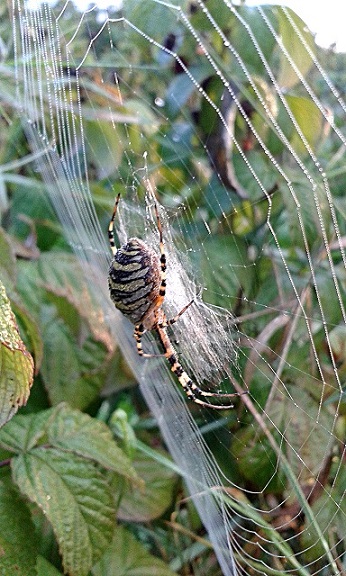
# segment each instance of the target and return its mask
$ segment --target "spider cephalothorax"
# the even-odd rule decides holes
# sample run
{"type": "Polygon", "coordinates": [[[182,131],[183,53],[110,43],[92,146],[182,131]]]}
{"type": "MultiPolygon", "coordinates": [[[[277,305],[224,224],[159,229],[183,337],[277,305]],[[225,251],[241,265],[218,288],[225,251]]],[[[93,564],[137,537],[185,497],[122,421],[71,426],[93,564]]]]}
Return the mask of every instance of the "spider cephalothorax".
{"type": "Polygon", "coordinates": [[[111,298],[115,305],[135,326],[134,337],[136,341],[138,354],[144,357],[151,357],[156,355],[144,353],[142,347],[141,338],[146,331],[156,331],[172,371],[177,377],[187,396],[196,403],[205,406],[216,409],[232,408],[232,405],[215,405],[200,399],[200,397],[206,397],[221,398],[234,396],[238,394],[224,394],[208,392],[201,389],[192,381],[181,365],[167,333],[167,327],[175,323],[179,318],[193,302],[192,300],[173,318],[168,321],[162,307],[164,301],[166,289],[166,258],[161,221],[156,202],[154,204],[159,238],[160,256],[143,241],[135,237],[129,239],[127,243],[116,249],[114,238],[114,221],[120,199],[120,193],[117,197],[108,230],[109,241],[113,256],[109,271],[108,281],[111,298]]]}

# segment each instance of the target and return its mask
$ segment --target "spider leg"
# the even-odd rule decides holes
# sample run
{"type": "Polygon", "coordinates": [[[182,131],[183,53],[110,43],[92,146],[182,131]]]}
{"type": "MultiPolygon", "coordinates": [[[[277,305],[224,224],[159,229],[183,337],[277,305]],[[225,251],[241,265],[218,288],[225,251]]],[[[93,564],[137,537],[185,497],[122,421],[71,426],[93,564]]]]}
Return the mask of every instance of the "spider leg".
{"type": "Polygon", "coordinates": [[[116,255],[117,249],[115,245],[114,234],[114,221],[117,211],[118,206],[120,199],[120,193],[119,193],[116,198],[112,216],[108,227],[108,233],[109,243],[114,257],[116,255]]]}
{"type": "Polygon", "coordinates": [[[190,398],[193,402],[204,407],[220,410],[232,409],[234,406],[233,404],[225,405],[218,405],[212,404],[208,402],[205,402],[194,396],[189,396],[188,392],[185,390],[186,393],[190,398]]]}
{"type": "Polygon", "coordinates": [[[193,304],[195,300],[193,299],[175,316],[171,319],[169,320],[165,320],[165,322],[159,325],[162,327],[166,327],[171,325],[177,322],[177,321],[184,312],[193,304]]]}
{"type": "MultiPolygon", "coordinates": [[[[161,305],[165,296],[166,290],[166,256],[164,244],[163,231],[162,225],[154,193],[151,186],[150,182],[148,179],[147,184],[154,199],[154,207],[157,223],[157,227],[159,232],[160,254],[161,276],[161,283],[159,292],[159,296],[162,298],[161,305]]],[[[167,321],[166,318],[163,323],[159,324],[160,326],[165,327],[174,324],[178,319],[187,309],[195,300],[192,300],[173,318],[167,321]]]]}
{"type": "Polygon", "coordinates": [[[145,358],[162,357],[166,355],[164,354],[160,354],[146,353],[143,351],[141,339],[146,330],[144,329],[143,324],[139,324],[135,326],[134,334],[133,334],[136,341],[137,352],[141,357],[145,358]]]}
{"type": "Polygon", "coordinates": [[[160,217],[154,193],[152,192],[154,199],[154,208],[157,222],[157,226],[159,233],[160,255],[161,277],[161,282],[160,286],[159,295],[163,300],[165,296],[166,290],[166,255],[165,251],[163,235],[163,231],[160,217]]]}
{"type": "Polygon", "coordinates": [[[192,381],[179,362],[175,351],[166,332],[159,325],[155,328],[165,351],[165,355],[171,367],[171,371],[177,376],[179,382],[188,398],[194,402],[200,405],[215,409],[228,409],[233,408],[233,404],[225,405],[215,405],[202,400],[197,396],[222,398],[227,397],[238,396],[238,394],[223,394],[206,392],[202,390],[192,381]]]}

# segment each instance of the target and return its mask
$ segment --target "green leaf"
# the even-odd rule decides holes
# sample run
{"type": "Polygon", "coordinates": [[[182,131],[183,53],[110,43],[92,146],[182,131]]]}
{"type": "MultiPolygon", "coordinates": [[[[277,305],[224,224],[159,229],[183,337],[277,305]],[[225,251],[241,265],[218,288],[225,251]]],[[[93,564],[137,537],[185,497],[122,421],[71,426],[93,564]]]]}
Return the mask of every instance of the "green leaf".
{"type": "MultiPolygon", "coordinates": [[[[274,187],[278,177],[277,170],[263,153],[255,150],[247,152],[247,159],[251,167],[261,182],[264,188],[269,191],[274,187]]],[[[243,158],[238,154],[234,154],[233,159],[233,164],[237,178],[242,187],[247,193],[249,197],[253,202],[257,201],[263,196],[263,192],[257,181],[254,178],[249,169],[245,166],[243,158]]]]}
{"type": "Polygon", "coordinates": [[[64,400],[68,402],[73,406],[83,408],[88,402],[88,398],[85,403],[80,397],[79,390],[76,389],[76,382],[80,375],[80,368],[78,350],[76,342],[68,328],[61,319],[54,318],[46,326],[43,332],[43,336],[45,344],[41,372],[51,403],[56,404],[64,400]]]}
{"type": "Polygon", "coordinates": [[[56,404],[65,400],[74,406],[82,409],[88,406],[97,396],[104,383],[109,359],[114,346],[98,305],[87,287],[81,266],[76,258],[68,254],[57,253],[42,256],[35,264],[22,264],[18,280],[18,286],[23,300],[34,316],[40,327],[44,344],[44,351],[41,370],[41,375],[51,403],[56,404]]]}
{"type": "MultiPolygon", "coordinates": [[[[18,276],[18,288],[30,312],[39,318],[41,313],[42,299],[52,301],[47,295],[63,298],[75,308],[79,314],[87,323],[89,328],[95,339],[103,343],[109,349],[113,348],[108,330],[99,309],[99,305],[87,285],[82,267],[78,259],[74,255],[61,252],[43,253],[36,263],[21,263],[20,272],[18,276]]],[[[63,316],[65,306],[61,305],[61,316],[65,321],[69,320],[63,316]]]]}
{"type": "Polygon", "coordinates": [[[117,445],[114,440],[110,430],[104,423],[94,419],[87,415],[76,410],[72,410],[67,404],[61,404],[51,411],[51,418],[49,419],[47,432],[49,441],[52,446],[74,452],[76,454],[95,461],[105,468],[113,471],[125,477],[138,485],[141,485],[140,477],[136,472],[129,459],[117,445]]]}
{"type": "MultiPolygon", "coordinates": [[[[155,132],[159,128],[160,124],[153,111],[150,104],[138,98],[136,99],[127,99],[126,104],[126,108],[125,110],[127,114],[132,114],[136,120],[135,125],[139,125],[143,127],[143,131],[147,128],[151,132],[154,128],[155,132]]],[[[125,138],[128,138],[128,135],[125,135],[125,138]]],[[[127,128],[128,131],[128,125],[127,128]]]]}
{"type": "Polygon", "coordinates": [[[19,325],[24,331],[27,338],[26,342],[34,354],[35,362],[35,371],[37,373],[41,365],[43,354],[43,343],[38,325],[34,318],[29,314],[27,310],[15,296],[12,300],[12,307],[16,316],[19,325]]]}
{"type": "Polygon", "coordinates": [[[29,396],[30,390],[33,380],[33,369],[34,371],[33,359],[26,349],[20,337],[15,318],[11,309],[10,303],[6,295],[5,289],[0,281],[0,426],[4,425],[17,411],[19,407],[25,405],[29,396]]]}
{"type": "MultiPolygon", "coordinates": [[[[190,77],[185,74],[179,74],[172,80],[167,89],[166,100],[166,104],[171,115],[174,116],[178,113],[193,93],[197,91],[196,84],[192,81],[190,77]]],[[[214,72],[209,63],[203,63],[198,66],[194,66],[189,69],[196,82],[200,84],[214,72]]]]}
{"type": "MultiPolygon", "coordinates": [[[[159,42],[163,42],[165,37],[175,29],[177,21],[177,11],[169,8],[163,4],[152,2],[143,2],[143,0],[126,0],[123,6],[123,13],[127,20],[142,31],[159,42]]],[[[141,45],[148,51],[148,41],[129,27],[128,26],[127,31],[137,48],[141,45]]],[[[172,0],[171,6],[181,4],[176,0],[172,0]]]]}
{"type": "Polygon", "coordinates": [[[38,270],[42,285],[58,296],[63,296],[77,309],[81,317],[85,319],[88,323],[89,328],[94,336],[110,347],[109,333],[99,309],[98,303],[87,285],[82,267],[78,259],[74,255],[62,253],[49,253],[42,255],[38,262],[38,270]]]}
{"type": "MultiPolygon", "coordinates": [[[[330,344],[333,355],[339,364],[341,363],[345,365],[346,361],[346,329],[345,325],[338,325],[333,328],[330,332],[329,337],[330,344]]],[[[337,393],[339,396],[339,391],[337,393]]]]}
{"type": "Polygon", "coordinates": [[[109,487],[93,463],[81,457],[53,448],[41,447],[13,458],[11,463],[14,480],[25,495],[39,506],[52,525],[59,547],[62,556],[64,568],[71,576],[86,576],[94,563],[100,558],[112,539],[115,521],[115,512],[112,494],[109,487]]]}
{"type": "MultiPolygon", "coordinates": [[[[250,35],[244,25],[235,17],[232,23],[231,41],[247,67],[252,72],[258,74],[264,72],[264,65],[258,52],[257,48],[254,44],[250,35]]],[[[265,22],[259,14],[257,8],[258,7],[241,6],[236,8],[241,17],[252,31],[266,60],[269,62],[276,43],[274,37],[268,28],[265,22]]],[[[276,25],[272,6],[261,6],[267,17],[276,28],[276,25]]]]}
{"type": "Polygon", "coordinates": [[[149,554],[143,546],[124,528],[117,526],[111,546],[107,550],[102,559],[92,570],[93,576],[175,576],[176,574],[161,560],[149,554]]]}
{"type": "MultiPolygon", "coordinates": [[[[289,191],[286,184],[279,183],[279,187],[286,210],[283,215],[287,229],[289,246],[305,248],[305,239],[302,233],[302,222],[304,226],[305,235],[309,243],[310,247],[317,243],[319,246],[322,239],[321,226],[315,200],[310,187],[304,182],[295,182],[293,173],[292,172],[291,186],[293,187],[295,196],[289,191]],[[297,217],[298,213],[297,202],[299,203],[299,211],[300,219],[297,217]]],[[[330,217],[328,213],[323,190],[321,186],[317,186],[315,192],[318,202],[320,212],[323,216],[325,227],[330,217]]],[[[279,230],[278,236],[281,244],[283,244],[285,227],[283,225],[279,230]]]]}
{"type": "MultiPolygon", "coordinates": [[[[302,76],[306,75],[313,63],[312,58],[298,37],[291,24],[282,9],[278,7],[270,7],[275,11],[278,21],[280,38],[290,57],[298,69],[302,76]]],[[[279,53],[280,57],[280,71],[278,81],[281,88],[290,88],[294,86],[300,81],[290,62],[284,53],[280,49],[279,53]]],[[[313,52],[315,46],[314,39],[306,24],[293,10],[286,8],[293,22],[298,29],[302,37],[313,52]]]]}
{"type": "MultiPolygon", "coordinates": [[[[346,489],[346,472],[345,467],[341,466],[339,462],[334,462],[338,467],[338,471],[333,482],[333,486],[326,485],[319,498],[314,501],[312,505],[312,510],[315,516],[318,520],[318,525],[323,534],[330,538],[331,544],[337,541],[340,545],[340,549],[345,549],[346,541],[345,521],[346,511],[346,501],[345,497],[346,489]]],[[[317,560],[324,556],[325,551],[318,535],[315,525],[306,522],[300,538],[305,559],[309,562],[317,560]]]]}
{"type": "Polygon", "coordinates": [[[62,573],[58,570],[49,562],[43,557],[39,555],[37,559],[36,569],[37,571],[37,576],[62,576],[62,573]]]}
{"type": "MultiPolygon", "coordinates": [[[[225,3],[222,3],[218,0],[208,0],[207,10],[212,17],[219,25],[222,28],[230,26],[234,23],[235,18],[229,8],[225,3]]],[[[211,24],[206,12],[200,9],[198,10],[191,11],[190,21],[194,28],[200,32],[210,32],[211,28],[211,24]]]]}
{"type": "Polygon", "coordinates": [[[240,292],[244,292],[248,295],[253,279],[253,266],[249,263],[247,253],[247,246],[243,239],[232,236],[216,237],[218,236],[208,236],[203,245],[203,253],[201,257],[201,271],[206,281],[207,292],[204,293],[204,297],[208,302],[219,306],[223,306],[227,309],[232,308],[237,302],[237,297],[240,292]],[[210,262],[213,262],[213,273],[210,272],[210,262]],[[223,298],[223,294],[227,295],[223,298]]]}
{"type": "Polygon", "coordinates": [[[0,574],[7,576],[36,576],[36,569],[35,569],[37,550],[37,539],[29,510],[15,489],[4,482],[0,480],[0,574]]]}
{"type": "MultiPolygon", "coordinates": [[[[285,99],[299,127],[309,146],[314,150],[318,144],[320,144],[323,125],[323,118],[321,112],[314,102],[306,98],[286,94],[285,99]]],[[[295,151],[300,154],[308,154],[306,147],[296,129],[294,127],[293,135],[290,141],[295,151]]]]}
{"type": "Polygon", "coordinates": [[[8,210],[9,206],[8,192],[7,191],[6,180],[3,172],[0,172],[0,213],[4,213],[8,210]]]}
{"type": "Polygon", "coordinates": [[[106,373],[108,354],[103,344],[94,340],[91,336],[85,338],[81,348],[71,330],[60,318],[53,317],[46,325],[43,331],[43,335],[45,344],[41,372],[51,403],[55,405],[65,400],[74,408],[85,409],[97,396],[104,383],[106,373]]]}
{"type": "Polygon", "coordinates": [[[23,415],[19,415],[6,425],[0,432],[0,446],[6,450],[18,454],[30,450],[39,444],[42,438],[45,437],[49,411],[45,411],[37,414],[23,415]]]}
{"type": "MultiPolygon", "coordinates": [[[[342,334],[339,330],[339,325],[344,326],[344,323],[342,307],[345,306],[345,294],[343,289],[341,295],[342,301],[337,303],[337,296],[335,288],[335,280],[330,273],[330,267],[326,253],[323,260],[321,260],[316,272],[316,285],[318,289],[320,302],[324,315],[324,319],[331,330],[331,334],[333,334],[333,338],[332,349],[336,345],[335,336],[338,334],[339,339],[342,334]],[[334,334],[334,326],[336,330],[334,334]]],[[[341,262],[335,266],[335,274],[337,281],[342,282],[345,274],[345,268],[343,262],[341,262]]],[[[341,356],[338,360],[343,360],[342,350],[339,343],[336,347],[335,354],[341,354],[341,356]]]]}
{"type": "Polygon", "coordinates": [[[18,260],[17,264],[18,266],[18,274],[16,288],[20,296],[22,301],[27,309],[30,310],[30,313],[38,322],[40,314],[39,313],[43,295],[43,288],[41,282],[39,285],[39,275],[37,269],[37,262],[22,260],[18,260]]]}
{"type": "Polygon", "coordinates": [[[295,386],[288,386],[288,394],[283,394],[281,390],[277,389],[270,404],[266,409],[268,417],[285,436],[287,458],[295,474],[301,484],[310,483],[313,476],[318,475],[321,469],[321,463],[329,457],[334,440],[329,431],[333,429],[334,417],[328,410],[321,410],[320,403],[301,387],[295,386]]]}
{"type": "Polygon", "coordinates": [[[138,452],[134,461],[133,465],[138,475],[145,483],[145,489],[141,491],[138,490],[125,492],[121,500],[118,512],[118,517],[123,520],[139,522],[145,522],[161,516],[171,504],[176,483],[176,474],[163,465],[142,453],[138,452]]]}
{"type": "Polygon", "coordinates": [[[24,239],[32,232],[29,225],[30,220],[35,223],[35,232],[37,232],[39,247],[41,249],[47,249],[56,241],[59,228],[57,220],[48,197],[45,186],[37,179],[25,178],[25,182],[18,183],[15,188],[15,193],[11,200],[10,217],[12,224],[10,231],[15,236],[24,239]],[[25,219],[22,218],[25,214],[25,219]]]}
{"type": "Polygon", "coordinates": [[[0,263],[1,277],[3,281],[7,287],[11,286],[15,283],[16,279],[16,262],[15,253],[13,248],[13,244],[11,245],[10,239],[3,229],[0,229],[0,263]]]}
{"type": "Polygon", "coordinates": [[[126,135],[122,133],[119,136],[120,127],[114,128],[114,123],[107,121],[97,120],[84,123],[84,130],[87,153],[96,169],[97,175],[97,179],[104,179],[117,172],[122,155],[123,149],[123,144],[126,140],[126,135]]]}
{"type": "Polygon", "coordinates": [[[4,449],[18,454],[32,450],[44,442],[45,446],[71,452],[76,455],[97,463],[106,469],[113,471],[139,486],[143,485],[129,459],[114,441],[110,430],[104,423],[94,419],[88,415],[71,408],[66,403],[37,414],[19,415],[0,431],[0,446],[4,449]]]}
{"type": "Polygon", "coordinates": [[[271,493],[281,492],[286,485],[285,476],[278,471],[277,462],[277,457],[267,438],[262,433],[260,436],[254,428],[251,426],[238,431],[235,435],[232,444],[232,454],[237,462],[242,475],[261,491],[267,491],[271,493]]]}

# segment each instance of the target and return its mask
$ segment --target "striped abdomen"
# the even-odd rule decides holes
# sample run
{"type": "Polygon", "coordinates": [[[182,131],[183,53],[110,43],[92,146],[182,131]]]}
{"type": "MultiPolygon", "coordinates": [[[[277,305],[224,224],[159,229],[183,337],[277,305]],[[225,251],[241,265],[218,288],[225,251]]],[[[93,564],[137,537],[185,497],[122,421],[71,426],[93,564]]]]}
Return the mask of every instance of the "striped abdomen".
{"type": "Polygon", "coordinates": [[[161,281],[159,258],[154,251],[138,238],[131,238],[129,241],[118,249],[110,265],[108,280],[111,298],[117,308],[134,324],[139,323],[152,305],[158,299],[161,281]]]}

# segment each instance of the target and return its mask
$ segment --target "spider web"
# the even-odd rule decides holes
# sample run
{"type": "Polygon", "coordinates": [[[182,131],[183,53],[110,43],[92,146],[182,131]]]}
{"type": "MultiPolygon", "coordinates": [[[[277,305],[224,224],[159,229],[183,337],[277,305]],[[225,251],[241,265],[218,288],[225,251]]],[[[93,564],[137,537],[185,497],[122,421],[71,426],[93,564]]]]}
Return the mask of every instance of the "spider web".
{"type": "MultiPolygon", "coordinates": [[[[345,103],[319,61],[311,33],[291,10],[273,6],[248,9],[224,0],[172,3],[149,0],[127,2],[120,14],[105,14],[102,22],[92,6],[69,25],[72,5],[68,1],[60,11],[44,5],[32,13],[19,0],[13,4],[18,99],[25,127],[50,197],[69,242],[83,263],[89,283],[160,427],[167,446],[179,466],[217,554],[223,574],[341,574],[345,561],[345,482],[342,426],[345,318],[345,211],[338,176],[343,174],[345,103]],[[193,414],[162,359],[143,360],[138,357],[132,335],[133,329],[110,303],[106,280],[110,256],[104,231],[117,191],[123,193],[116,225],[119,242],[136,235],[158,250],[158,237],[148,181],[158,192],[168,261],[166,315],[171,318],[192,299],[196,300],[173,327],[172,340],[178,340],[181,361],[191,378],[203,388],[250,393],[237,398],[235,417],[241,426],[230,433],[227,419],[213,428],[205,411],[193,407],[193,414]],[[107,190],[107,205],[101,212],[87,177],[94,169],[107,190]],[[218,461],[209,447],[218,443],[223,457],[218,461]],[[237,465],[249,482],[244,486],[233,469],[237,465]],[[101,147],[105,161],[97,164],[97,149],[101,147]],[[89,30],[91,40],[85,41],[85,29],[89,30]]],[[[157,351],[154,337],[143,342],[151,351],[157,351]]]]}

